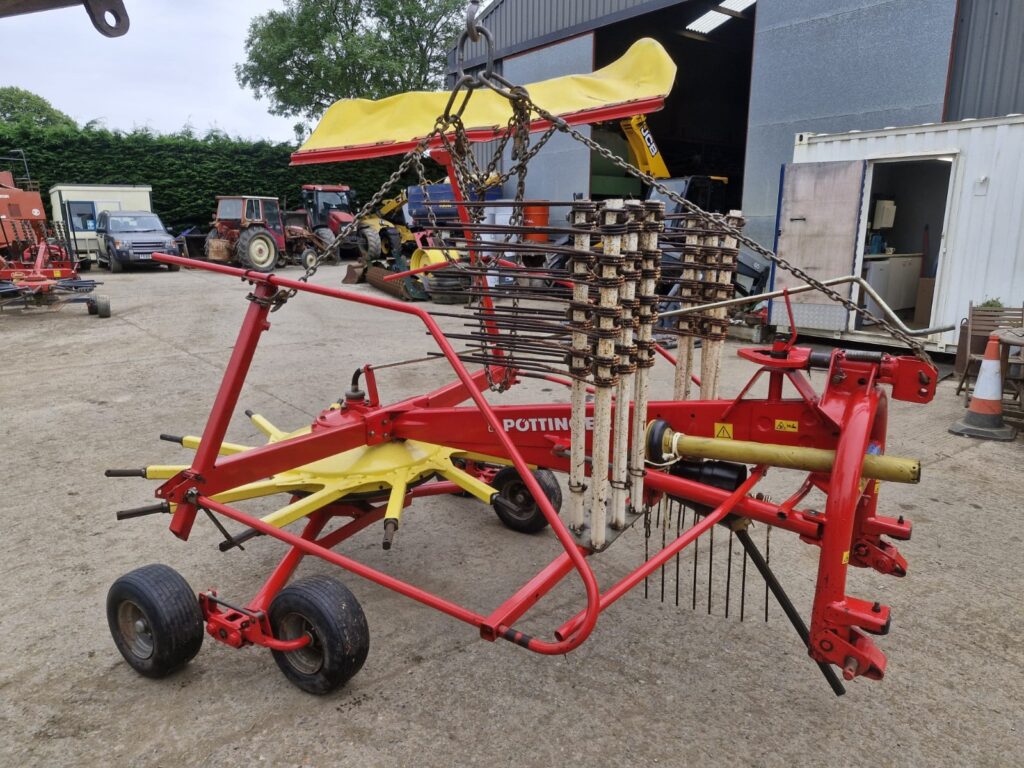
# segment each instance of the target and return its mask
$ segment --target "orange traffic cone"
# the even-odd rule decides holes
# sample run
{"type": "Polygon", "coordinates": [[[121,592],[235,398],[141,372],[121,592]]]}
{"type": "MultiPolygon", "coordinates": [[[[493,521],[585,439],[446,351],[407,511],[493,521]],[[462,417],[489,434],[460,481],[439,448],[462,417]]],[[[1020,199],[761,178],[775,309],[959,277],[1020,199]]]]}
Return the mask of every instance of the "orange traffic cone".
{"type": "Polygon", "coordinates": [[[1015,440],[1017,429],[1005,424],[1002,415],[1002,378],[998,338],[992,334],[988,340],[983,358],[977,376],[967,415],[948,429],[951,433],[977,438],[1006,441],[1015,440]]]}

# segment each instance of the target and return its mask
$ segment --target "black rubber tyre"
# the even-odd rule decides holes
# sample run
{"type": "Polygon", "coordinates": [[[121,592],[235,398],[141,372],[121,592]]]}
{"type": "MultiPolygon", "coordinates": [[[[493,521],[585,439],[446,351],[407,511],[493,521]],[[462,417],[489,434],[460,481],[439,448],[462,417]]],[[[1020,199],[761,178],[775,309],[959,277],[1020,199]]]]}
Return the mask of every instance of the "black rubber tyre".
{"type": "Polygon", "coordinates": [[[332,244],[336,238],[335,233],[328,227],[319,227],[314,230],[314,234],[318,236],[328,246],[332,244]]]}
{"type": "Polygon", "coordinates": [[[86,303],[88,314],[93,316],[97,315],[98,311],[97,303],[95,299],[89,299],[86,303]]]}
{"type": "Polygon", "coordinates": [[[97,314],[99,318],[109,318],[111,315],[111,306],[109,297],[105,295],[97,295],[95,298],[96,315],[97,314]]]}
{"type": "Polygon", "coordinates": [[[305,269],[310,269],[316,261],[318,255],[317,250],[311,247],[306,247],[301,253],[299,257],[299,266],[305,269]]]}
{"type": "Polygon", "coordinates": [[[129,665],[142,675],[153,678],[164,677],[189,662],[200,650],[204,635],[203,618],[196,595],[183,577],[168,565],[152,564],[134,570],[115,581],[107,594],[107,612],[108,624],[116,646],[129,665]]]}
{"type": "Polygon", "coordinates": [[[111,273],[115,274],[120,273],[124,271],[124,265],[115,255],[111,254],[109,257],[109,266],[111,273]]]}
{"type": "Polygon", "coordinates": [[[280,639],[295,639],[307,633],[313,638],[310,644],[296,651],[272,651],[275,661],[289,681],[306,692],[318,695],[327,694],[343,685],[361,669],[369,652],[369,629],[364,613],[354,595],[341,582],[326,576],[314,576],[297,581],[283,589],[270,604],[269,617],[274,637],[280,639]]]}
{"type": "Polygon", "coordinates": [[[92,261],[90,258],[86,258],[78,261],[78,268],[79,272],[87,272],[91,271],[92,267],[92,261]]]}
{"type": "Polygon", "coordinates": [[[180,265],[176,264],[166,264],[167,268],[169,272],[176,272],[180,270],[180,265]]]}
{"type": "Polygon", "coordinates": [[[235,246],[236,259],[244,268],[263,273],[269,273],[273,271],[277,262],[278,250],[275,241],[269,232],[264,227],[251,227],[241,232],[235,246]]]}
{"type": "MultiPolygon", "coordinates": [[[[503,524],[513,530],[525,533],[537,533],[549,524],[515,467],[506,467],[496,474],[491,484],[498,492],[493,504],[496,513],[503,524]]],[[[537,469],[533,474],[556,511],[560,511],[562,500],[561,489],[553,473],[545,469],[537,469]]]]}
{"type": "Polygon", "coordinates": [[[358,243],[360,258],[363,262],[368,263],[380,257],[382,250],[381,238],[379,233],[371,227],[360,227],[358,235],[358,243]]]}

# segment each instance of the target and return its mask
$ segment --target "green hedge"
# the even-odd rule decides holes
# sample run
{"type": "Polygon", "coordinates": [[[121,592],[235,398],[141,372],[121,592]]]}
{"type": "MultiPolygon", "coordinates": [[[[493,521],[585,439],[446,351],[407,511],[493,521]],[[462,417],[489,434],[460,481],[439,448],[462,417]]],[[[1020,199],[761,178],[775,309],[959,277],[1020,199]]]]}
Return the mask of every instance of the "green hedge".
{"type": "MultiPolygon", "coordinates": [[[[91,129],[43,128],[28,125],[0,124],[0,156],[15,148],[25,150],[31,175],[45,191],[56,184],[147,184],[153,186],[153,206],[168,227],[207,226],[212,217],[217,194],[248,194],[277,196],[291,208],[298,207],[300,185],[307,183],[343,183],[354,187],[364,201],[368,199],[399,164],[399,157],[345,163],[292,167],[288,165],[293,146],[289,144],[241,140],[214,133],[199,138],[186,131],[172,135],[158,135],[145,131],[125,133],[91,129]]],[[[433,176],[439,175],[431,168],[427,171],[433,176]]],[[[416,183],[411,177],[405,184],[416,183]]]]}

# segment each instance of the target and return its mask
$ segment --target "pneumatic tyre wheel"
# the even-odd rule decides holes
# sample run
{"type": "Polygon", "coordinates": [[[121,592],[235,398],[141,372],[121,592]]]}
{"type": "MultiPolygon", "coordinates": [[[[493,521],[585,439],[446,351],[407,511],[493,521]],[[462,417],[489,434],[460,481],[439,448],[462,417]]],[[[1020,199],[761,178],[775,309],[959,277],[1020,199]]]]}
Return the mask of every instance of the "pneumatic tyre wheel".
{"type": "Polygon", "coordinates": [[[109,266],[111,273],[116,274],[120,273],[124,271],[124,265],[116,256],[112,255],[109,258],[109,266]]]}
{"type": "Polygon", "coordinates": [[[109,297],[105,295],[96,295],[94,302],[97,316],[100,318],[109,318],[111,315],[111,306],[109,297]]]}
{"type": "Polygon", "coordinates": [[[367,658],[369,647],[369,629],[362,608],[349,589],[335,579],[324,576],[314,576],[297,581],[283,589],[270,604],[269,616],[274,638],[290,641],[308,635],[310,643],[294,651],[272,651],[275,661],[289,681],[306,692],[319,695],[327,694],[343,685],[359,671],[367,658]]]}
{"type": "Polygon", "coordinates": [[[166,264],[167,268],[169,272],[176,272],[180,270],[180,265],[178,264],[166,264]]]}
{"type": "Polygon", "coordinates": [[[153,678],[164,677],[189,662],[200,650],[204,636],[203,617],[196,595],[182,576],[168,565],[152,564],[137,569],[116,580],[108,592],[107,601],[108,624],[116,646],[129,665],[142,675],[153,678]]]}
{"type": "MultiPolygon", "coordinates": [[[[510,529],[525,533],[537,533],[549,524],[515,467],[506,467],[497,473],[490,484],[498,492],[492,503],[496,513],[503,524],[510,529]]],[[[557,514],[560,510],[562,499],[561,489],[553,473],[545,469],[538,469],[532,472],[557,514]]]]}
{"type": "Polygon", "coordinates": [[[316,264],[318,256],[317,250],[311,247],[306,247],[301,253],[299,257],[299,266],[306,270],[311,269],[316,264]]]}
{"type": "Polygon", "coordinates": [[[235,246],[237,260],[244,268],[263,273],[270,273],[275,267],[278,257],[278,250],[275,242],[269,231],[262,227],[253,227],[241,231],[235,246]]]}

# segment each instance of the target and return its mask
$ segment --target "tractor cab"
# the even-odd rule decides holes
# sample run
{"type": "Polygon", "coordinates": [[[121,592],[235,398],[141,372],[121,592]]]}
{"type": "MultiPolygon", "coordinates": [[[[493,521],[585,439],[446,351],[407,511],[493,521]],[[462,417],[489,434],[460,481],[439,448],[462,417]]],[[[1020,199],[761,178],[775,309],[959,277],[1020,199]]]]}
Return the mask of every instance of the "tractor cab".
{"type": "Polygon", "coordinates": [[[347,185],[303,185],[301,193],[302,204],[307,214],[310,230],[329,229],[335,237],[341,229],[352,221],[357,208],[355,191],[347,185]]]}
{"type": "Polygon", "coordinates": [[[279,250],[285,250],[284,226],[279,203],[277,198],[252,196],[219,196],[214,226],[222,237],[233,239],[237,237],[239,232],[254,226],[262,227],[269,231],[279,250]]]}
{"type": "Polygon", "coordinates": [[[233,260],[249,269],[262,272],[269,272],[276,266],[279,254],[287,253],[284,223],[278,199],[273,197],[253,196],[218,196],[216,215],[206,239],[205,250],[207,257],[216,260],[233,260]]]}

